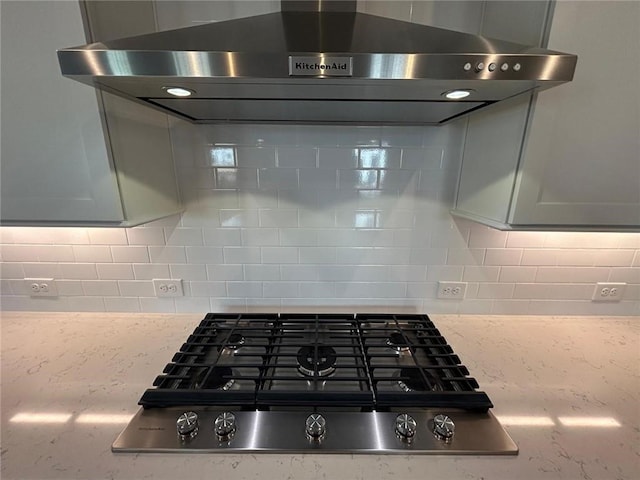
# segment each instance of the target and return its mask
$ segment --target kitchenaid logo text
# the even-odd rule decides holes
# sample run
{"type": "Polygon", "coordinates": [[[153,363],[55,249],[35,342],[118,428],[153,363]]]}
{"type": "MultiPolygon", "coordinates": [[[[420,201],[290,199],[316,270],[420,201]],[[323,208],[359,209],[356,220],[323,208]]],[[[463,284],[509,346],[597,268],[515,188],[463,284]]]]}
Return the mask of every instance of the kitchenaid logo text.
{"type": "Polygon", "coordinates": [[[289,56],[289,75],[328,76],[352,76],[352,57],[301,57],[289,56]]]}
{"type": "Polygon", "coordinates": [[[327,70],[336,69],[347,70],[347,63],[339,64],[335,62],[331,65],[327,64],[320,64],[318,63],[312,64],[300,62],[296,62],[295,67],[296,70],[302,69],[311,70],[327,70]]]}

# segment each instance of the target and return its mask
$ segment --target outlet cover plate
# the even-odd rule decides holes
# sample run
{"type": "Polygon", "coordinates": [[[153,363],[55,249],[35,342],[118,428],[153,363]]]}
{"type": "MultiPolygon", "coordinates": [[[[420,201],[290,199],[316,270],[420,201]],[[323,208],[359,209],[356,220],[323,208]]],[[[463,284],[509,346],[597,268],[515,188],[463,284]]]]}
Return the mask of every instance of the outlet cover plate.
{"type": "Polygon", "coordinates": [[[467,286],[467,282],[438,281],[438,287],[437,298],[442,299],[459,300],[464,299],[466,291],[467,286]]]}
{"type": "Polygon", "coordinates": [[[604,282],[598,282],[595,287],[593,292],[592,301],[603,302],[618,302],[622,299],[627,284],[623,282],[618,283],[604,282]]]}
{"type": "Polygon", "coordinates": [[[180,297],[184,295],[183,291],[182,280],[180,279],[153,279],[154,290],[157,297],[180,297]]]}
{"type": "Polygon", "coordinates": [[[27,293],[33,297],[57,297],[58,295],[57,287],[55,279],[51,278],[24,278],[24,286],[27,293]]]}

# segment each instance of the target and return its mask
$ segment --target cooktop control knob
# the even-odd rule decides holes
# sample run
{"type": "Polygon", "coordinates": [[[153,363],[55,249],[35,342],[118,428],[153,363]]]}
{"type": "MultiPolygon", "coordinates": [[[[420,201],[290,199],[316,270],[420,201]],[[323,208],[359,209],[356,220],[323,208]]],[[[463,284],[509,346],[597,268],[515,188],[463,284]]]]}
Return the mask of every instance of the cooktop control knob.
{"type": "Polygon", "coordinates": [[[323,437],[325,433],[326,421],[324,417],[321,414],[315,413],[308,416],[305,423],[306,432],[311,438],[315,439],[319,439],[323,437]]]}
{"type": "Polygon", "coordinates": [[[395,423],[395,427],[396,433],[402,440],[409,441],[415,436],[416,430],[417,425],[415,419],[411,416],[407,414],[401,414],[396,417],[395,423]]]}
{"type": "Polygon", "coordinates": [[[230,412],[224,412],[217,416],[214,422],[214,430],[218,437],[224,439],[232,436],[236,429],[236,422],[235,415],[230,412]]]}
{"type": "Polygon", "coordinates": [[[184,413],[179,416],[176,422],[177,433],[182,439],[191,438],[196,436],[198,431],[198,416],[194,411],[189,411],[184,413]]]}
{"type": "Polygon", "coordinates": [[[439,414],[434,417],[433,422],[433,432],[436,438],[443,441],[447,443],[451,441],[454,435],[455,431],[455,425],[452,419],[448,415],[439,414]]]}

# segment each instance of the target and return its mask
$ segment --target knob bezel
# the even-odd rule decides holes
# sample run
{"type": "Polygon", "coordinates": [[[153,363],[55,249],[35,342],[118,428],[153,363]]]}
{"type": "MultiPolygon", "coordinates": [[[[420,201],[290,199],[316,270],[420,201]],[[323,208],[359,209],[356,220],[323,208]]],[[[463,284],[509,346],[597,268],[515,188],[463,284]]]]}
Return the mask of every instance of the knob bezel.
{"type": "Polygon", "coordinates": [[[197,413],[192,411],[188,411],[181,414],[176,421],[176,428],[178,436],[183,440],[194,438],[198,434],[199,426],[199,419],[197,413]]]}
{"type": "Polygon", "coordinates": [[[228,440],[234,436],[237,427],[235,415],[231,412],[224,412],[219,414],[214,421],[214,431],[217,436],[220,440],[228,440]]]}
{"type": "Polygon", "coordinates": [[[443,414],[438,414],[433,419],[433,428],[432,432],[437,439],[442,441],[446,443],[450,443],[454,437],[455,431],[455,424],[452,419],[448,416],[443,414]]]}
{"type": "Polygon", "coordinates": [[[395,428],[396,436],[402,440],[406,442],[411,442],[416,435],[417,427],[417,421],[410,415],[405,413],[397,415],[395,422],[395,428]]]}
{"type": "Polygon", "coordinates": [[[325,437],[326,429],[326,420],[321,414],[317,413],[312,413],[306,418],[305,425],[305,431],[307,435],[310,439],[318,441],[325,437]]]}

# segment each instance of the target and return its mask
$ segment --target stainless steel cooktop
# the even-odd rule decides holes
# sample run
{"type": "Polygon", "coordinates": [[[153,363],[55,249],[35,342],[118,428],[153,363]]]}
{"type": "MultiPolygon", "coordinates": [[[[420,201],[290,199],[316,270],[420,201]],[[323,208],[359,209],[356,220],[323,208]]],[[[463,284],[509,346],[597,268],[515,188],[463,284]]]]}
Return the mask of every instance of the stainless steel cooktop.
{"type": "Polygon", "coordinates": [[[329,315],[299,314],[208,314],[141,398],[142,407],[111,447],[116,452],[285,452],[483,454],[517,454],[518,448],[490,411],[492,403],[426,315],[360,314],[329,315]]]}

